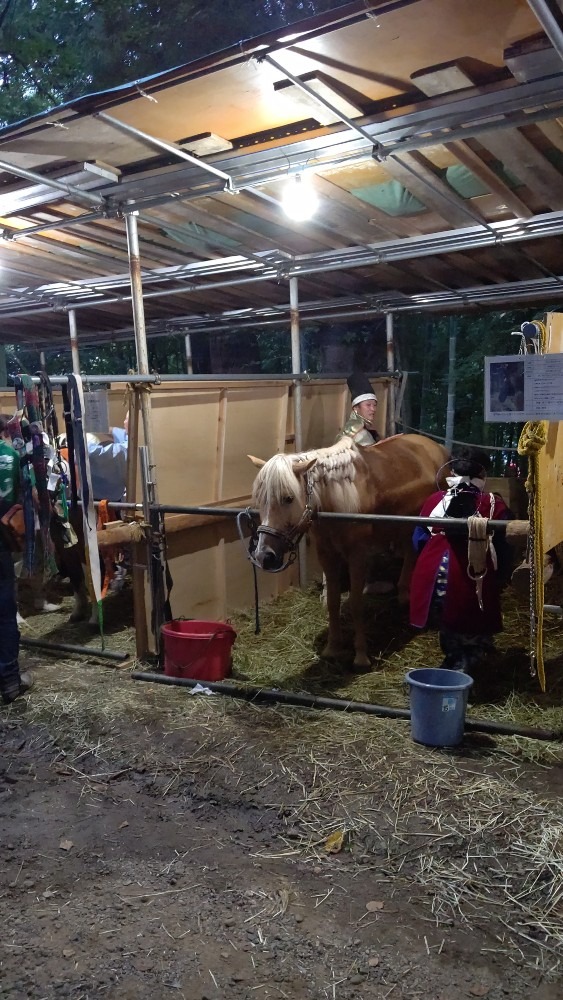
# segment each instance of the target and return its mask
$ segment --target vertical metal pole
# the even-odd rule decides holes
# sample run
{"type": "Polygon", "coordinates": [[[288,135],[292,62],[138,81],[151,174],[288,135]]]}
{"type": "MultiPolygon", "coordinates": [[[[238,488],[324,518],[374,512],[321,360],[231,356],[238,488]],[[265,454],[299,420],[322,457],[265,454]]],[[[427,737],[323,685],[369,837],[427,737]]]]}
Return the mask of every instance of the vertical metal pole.
{"type": "MultiPolygon", "coordinates": [[[[297,277],[289,277],[290,303],[291,339],[292,369],[292,374],[301,374],[301,350],[298,281],[297,277]]],[[[301,380],[296,380],[294,384],[294,415],[295,449],[297,453],[303,450],[302,415],[302,385],[301,380]]]]}
{"type": "Polygon", "coordinates": [[[186,367],[186,374],[193,374],[193,360],[191,344],[191,336],[189,333],[185,335],[185,345],[186,367]]]}
{"type": "MultiPolygon", "coordinates": [[[[298,282],[297,277],[289,277],[290,303],[291,341],[292,367],[292,374],[301,374],[302,369],[298,282]]],[[[294,417],[295,451],[300,453],[303,449],[302,404],[302,381],[298,378],[294,383],[294,417]]],[[[298,559],[300,583],[301,587],[305,587],[307,583],[307,567],[305,542],[303,538],[299,546],[299,555],[298,559]]]]}
{"type": "MultiPolygon", "coordinates": [[[[386,313],[386,342],[387,370],[390,374],[395,372],[395,356],[394,333],[394,318],[392,313],[386,313]]],[[[395,394],[395,384],[390,380],[388,388],[388,398],[387,431],[389,436],[396,434],[395,394]]]]}
{"type": "MultiPolygon", "coordinates": [[[[144,310],[139,244],[138,237],[137,214],[132,212],[125,215],[126,222],[133,315],[135,336],[135,343],[138,374],[150,374],[144,310]]],[[[152,435],[151,410],[149,392],[141,392],[141,410],[145,445],[147,449],[152,479],[152,470],[154,466],[154,452],[152,435]]],[[[154,485],[155,497],[155,503],[158,503],[156,481],[154,485]]]]}
{"type": "MultiPolygon", "coordinates": [[[[151,408],[149,392],[140,390],[140,397],[145,447],[140,449],[141,460],[143,499],[147,521],[151,526],[151,535],[147,547],[147,555],[152,608],[151,618],[156,650],[159,654],[161,641],[160,628],[164,612],[163,580],[164,572],[162,523],[165,515],[160,515],[159,522],[156,526],[148,504],[158,502],[151,417],[151,408]],[[157,556],[160,564],[160,573],[157,580],[156,561],[157,556]]],[[[144,310],[137,214],[130,212],[125,214],[128,250],[137,365],[138,374],[149,374],[148,351],[144,310]]]]}
{"type": "Polygon", "coordinates": [[[44,351],[42,350],[39,355],[40,365],[41,371],[45,373],[46,371],[46,356],[44,351]]]}
{"type": "Polygon", "coordinates": [[[80,375],[80,361],[78,347],[78,339],[76,317],[76,311],[73,309],[69,309],[68,316],[69,321],[70,341],[72,361],[72,369],[74,374],[80,375]]]}
{"type": "Polygon", "coordinates": [[[449,357],[448,380],[447,407],[445,437],[445,445],[450,451],[453,443],[454,431],[455,403],[456,387],[456,352],[457,330],[457,317],[450,316],[449,321],[449,357]]]}

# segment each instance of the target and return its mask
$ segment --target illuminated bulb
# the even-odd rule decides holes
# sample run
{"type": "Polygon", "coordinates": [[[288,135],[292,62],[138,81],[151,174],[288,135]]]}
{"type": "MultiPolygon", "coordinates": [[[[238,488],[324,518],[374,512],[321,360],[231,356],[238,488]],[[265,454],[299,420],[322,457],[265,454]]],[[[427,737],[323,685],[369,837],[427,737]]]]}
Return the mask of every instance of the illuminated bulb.
{"type": "Polygon", "coordinates": [[[295,221],[305,221],[311,218],[318,208],[318,198],[314,189],[308,181],[304,180],[301,174],[295,174],[289,178],[282,196],[282,206],[287,216],[295,221]]]}

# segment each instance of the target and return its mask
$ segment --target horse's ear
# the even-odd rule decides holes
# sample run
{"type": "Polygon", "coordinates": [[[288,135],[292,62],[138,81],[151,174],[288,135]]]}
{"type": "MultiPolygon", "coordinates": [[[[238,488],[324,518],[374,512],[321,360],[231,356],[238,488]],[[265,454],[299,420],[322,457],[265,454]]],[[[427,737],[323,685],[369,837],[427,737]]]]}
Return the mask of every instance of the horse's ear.
{"type": "Polygon", "coordinates": [[[303,475],[310,471],[314,466],[317,462],[317,458],[315,457],[305,462],[293,462],[293,471],[298,475],[303,475]]]}
{"type": "Polygon", "coordinates": [[[247,456],[255,467],[260,468],[262,468],[266,463],[264,462],[266,461],[251,455],[247,455],[247,456]]]}

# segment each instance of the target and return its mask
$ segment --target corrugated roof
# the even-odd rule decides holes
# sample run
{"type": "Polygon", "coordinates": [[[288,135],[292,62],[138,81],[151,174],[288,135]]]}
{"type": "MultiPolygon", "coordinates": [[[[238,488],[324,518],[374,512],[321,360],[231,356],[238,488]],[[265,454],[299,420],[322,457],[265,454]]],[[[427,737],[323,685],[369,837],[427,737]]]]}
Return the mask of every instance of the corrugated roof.
{"type": "Polygon", "coordinates": [[[454,0],[362,1],[115,91],[89,96],[0,131],[0,220],[5,239],[0,242],[0,341],[26,340],[44,346],[68,339],[68,308],[76,308],[81,343],[128,335],[132,327],[124,211],[137,211],[148,333],[211,329],[288,320],[288,276],[298,274],[301,307],[308,317],[352,317],[392,309],[448,309],[517,301],[561,298],[560,235],[563,231],[563,33],[547,38],[541,28],[542,0],[533,0],[535,14],[524,0],[474,0],[470,5],[454,0]],[[287,174],[306,170],[320,202],[319,211],[310,222],[292,223],[279,206],[287,174]]]}

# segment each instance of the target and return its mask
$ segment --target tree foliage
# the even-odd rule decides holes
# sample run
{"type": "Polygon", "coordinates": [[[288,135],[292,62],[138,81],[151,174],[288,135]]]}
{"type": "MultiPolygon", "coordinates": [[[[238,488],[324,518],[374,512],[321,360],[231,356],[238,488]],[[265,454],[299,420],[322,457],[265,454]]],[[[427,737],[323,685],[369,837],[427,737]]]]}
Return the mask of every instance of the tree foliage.
{"type": "Polygon", "coordinates": [[[155,0],[0,0],[0,122],[11,123],[87,93],[108,89],[182,64],[245,39],[341,5],[341,0],[155,0]]]}

